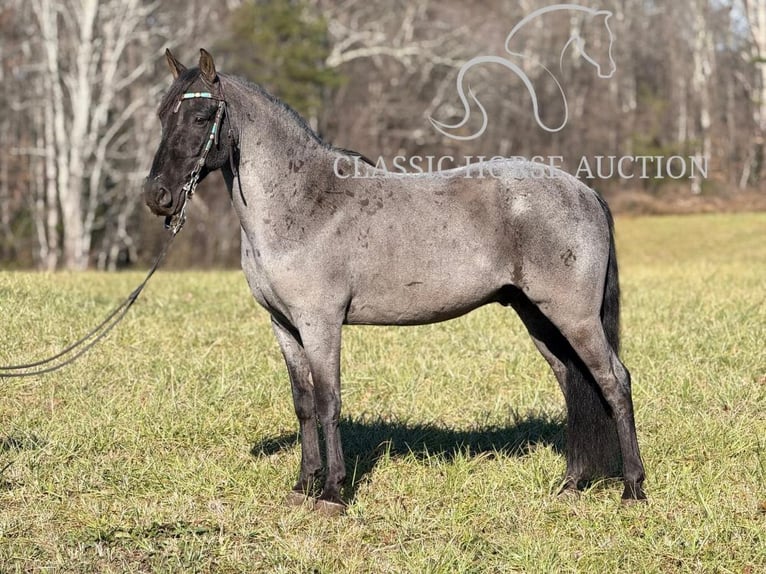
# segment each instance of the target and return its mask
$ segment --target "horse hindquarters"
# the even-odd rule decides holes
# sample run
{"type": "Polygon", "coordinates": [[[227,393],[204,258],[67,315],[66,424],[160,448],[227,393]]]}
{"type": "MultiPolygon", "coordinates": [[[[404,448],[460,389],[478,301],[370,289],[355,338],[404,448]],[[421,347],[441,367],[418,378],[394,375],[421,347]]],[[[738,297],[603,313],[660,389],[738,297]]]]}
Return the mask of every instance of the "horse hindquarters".
{"type": "Polygon", "coordinates": [[[546,242],[548,253],[537,253],[539,261],[546,261],[547,265],[538,267],[538,273],[528,273],[523,293],[513,288],[506,289],[504,299],[514,307],[524,322],[537,347],[551,366],[565,396],[567,408],[567,469],[565,489],[574,488],[598,478],[620,476],[622,467],[625,484],[624,499],[644,499],[642,487],[644,472],[638,449],[630,388],[630,375],[616,354],[619,348],[619,284],[611,216],[606,205],[600,200],[592,206],[603,211],[607,225],[580,226],[578,236],[569,235],[561,249],[574,242],[578,256],[562,266],[556,259],[556,236],[546,242]],[[608,231],[608,244],[601,243],[604,231],[608,231]]]}

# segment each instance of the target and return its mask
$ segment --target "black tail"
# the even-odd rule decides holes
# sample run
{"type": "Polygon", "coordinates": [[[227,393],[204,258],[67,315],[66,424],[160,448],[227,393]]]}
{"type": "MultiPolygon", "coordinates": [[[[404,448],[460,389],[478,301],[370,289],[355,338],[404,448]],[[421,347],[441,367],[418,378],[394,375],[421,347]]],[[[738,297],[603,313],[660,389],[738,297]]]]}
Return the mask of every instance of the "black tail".
{"type": "Polygon", "coordinates": [[[606,203],[598,197],[608,221],[610,239],[609,250],[609,258],[601,314],[601,319],[608,341],[615,353],[619,353],[620,347],[619,321],[620,317],[620,288],[614,236],[614,224],[612,215],[606,203]]]}
{"type": "MultiPolygon", "coordinates": [[[[592,377],[578,357],[571,353],[567,362],[566,399],[568,413],[567,432],[567,478],[575,485],[604,477],[616,477],[622,475],[622,460],[615,422],[609,407],[592,377]]],[[[609,258],[601,314],[601,321],[608,341],[616,353],[619,352],[620,293],[614,236],[613,218],[605,202],[599,198],[609,224],[609,258]]]]}

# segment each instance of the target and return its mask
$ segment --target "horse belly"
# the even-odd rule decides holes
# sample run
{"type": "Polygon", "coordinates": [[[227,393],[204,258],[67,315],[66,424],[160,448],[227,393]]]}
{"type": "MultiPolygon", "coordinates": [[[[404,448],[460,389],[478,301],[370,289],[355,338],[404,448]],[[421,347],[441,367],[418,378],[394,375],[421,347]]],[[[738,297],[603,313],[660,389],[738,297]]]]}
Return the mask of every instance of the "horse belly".
{"type": "Polygon", "coordinates": [[[435,281],[423,278],[411,277],[396,282],[386,281],[387,285],[371,284],[365,289],[358,290],[350,301],[346,318],[347,324],[390,325],[413,325],[433,323],[455,318],[494,300],[499,286],[493,284],[490,279],[481,275],[474,275],[467,277],[457,274],[443,276],[443,281],[435,281]]]}

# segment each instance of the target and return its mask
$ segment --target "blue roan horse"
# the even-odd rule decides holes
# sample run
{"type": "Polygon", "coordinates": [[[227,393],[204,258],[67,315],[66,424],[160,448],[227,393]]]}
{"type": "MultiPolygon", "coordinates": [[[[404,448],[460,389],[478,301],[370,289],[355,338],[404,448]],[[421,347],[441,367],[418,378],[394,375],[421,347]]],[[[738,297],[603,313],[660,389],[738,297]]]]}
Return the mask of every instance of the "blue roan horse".
{"type": "Polygon", "coordinates": [[[159,108],[163,136],[144,188],[145,199],[154,214],[179,219],[198,180],[221,168],[242,228],[242,266],[254,297],[268,311],[287,366],[302,440],[300,475],[289,501],[312,499],[322,466],[317,420],[324,430],[327,472],[315,507],[329,514],[342,511],[341,488],[346,474],[339,430],[341,399],[339,362],[342,324],[407,325],[430,323],[453,318],[493,301],[516,309],[535,344],[552,367],[568,406],[566,488],[573,489],[598,477],[623,475],[625,500],[644,499],[644,473],[635,430],[629,373],[618,357],[619,290],[611,214],[597,193],[566,173],[549,169],[542,178],[538,166],[512,160],[430,174],[388,174],[359,161],[355,154],[324,144],[296,113],[257,86],[216,71],[213,58],[202,49],[198,68],[186,69],[167,51],[166,56],[175,79],[159,108]],[[494,177],[478,177],[478,170],[490,170],[494,177]],[[355,169],[366,177],[349,177],[355,169]]]}

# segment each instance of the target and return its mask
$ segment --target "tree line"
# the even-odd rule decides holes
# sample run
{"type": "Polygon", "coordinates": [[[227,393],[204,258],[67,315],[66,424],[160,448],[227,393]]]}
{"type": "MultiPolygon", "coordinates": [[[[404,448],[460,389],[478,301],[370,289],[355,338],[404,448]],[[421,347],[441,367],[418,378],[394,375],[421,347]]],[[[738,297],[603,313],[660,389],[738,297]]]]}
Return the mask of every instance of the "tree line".
{"type": "MultiPolygon", "coordinates": [[[[147,262],[162,232],[160,223],[147,215],[139,192],[161,133],[155,110],[170,80],[161,52],[168,46],[187,64],[193,64],[200,46],[213,51],[219,68],[254,80],[295,108],[325,140],[387,164],[399,156],[410,169],[424,169],[411,158],[451,158],[456,165],[479,157],[537,157],[553,161],[603,192],[639,189],[643,192],[717,196],[745,191],[763,193],[766,174],[766,0],[587,0],[580,9],[559,10],[551,1],[438,0],[366,2],[362,0],[230,0],[217,4],[195,0],[4,0],[0,7],[0,106],[0,256],[3,268],[110,269],[147,262]],[[638,170],[641,163],[652,177],[628,177],[616,168],[638,170]],[[582,165],[601,166],[602,158],[611,158],[611,170],[583,172],[582,165]]],[[[194,200],[185,234],[194,236],[175,257],[176,264],[230,265],[238,261],[238,229],[219,176],[206,180],[194,200]]]]}

